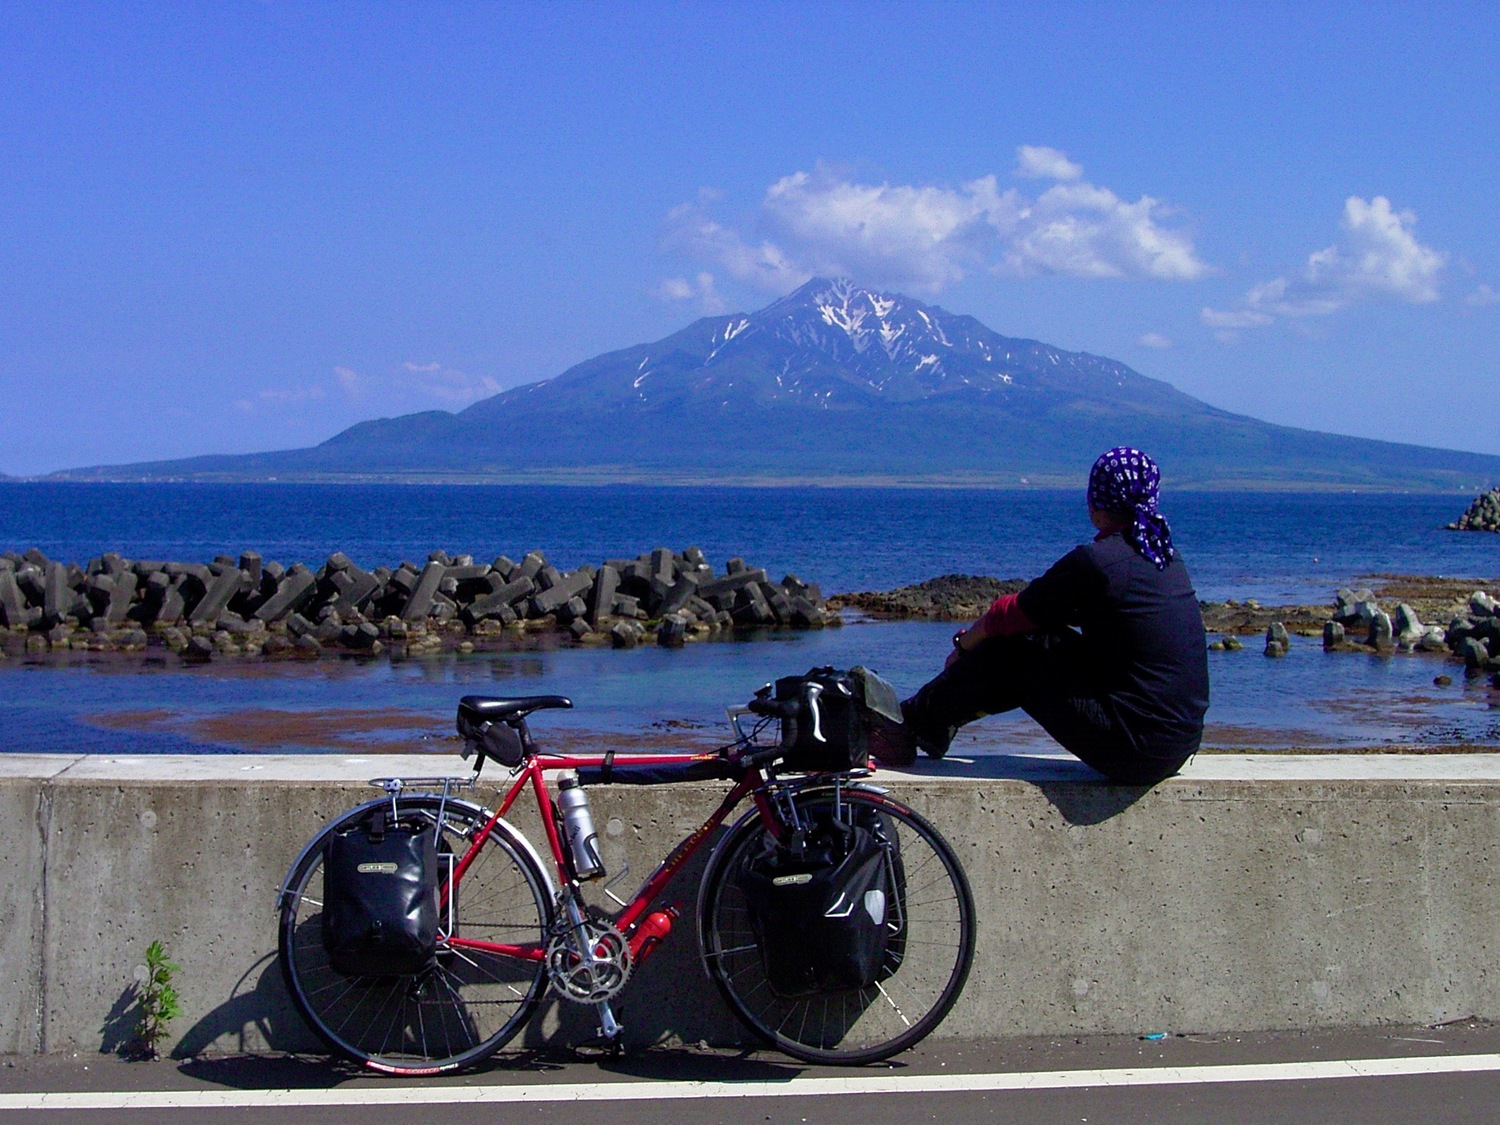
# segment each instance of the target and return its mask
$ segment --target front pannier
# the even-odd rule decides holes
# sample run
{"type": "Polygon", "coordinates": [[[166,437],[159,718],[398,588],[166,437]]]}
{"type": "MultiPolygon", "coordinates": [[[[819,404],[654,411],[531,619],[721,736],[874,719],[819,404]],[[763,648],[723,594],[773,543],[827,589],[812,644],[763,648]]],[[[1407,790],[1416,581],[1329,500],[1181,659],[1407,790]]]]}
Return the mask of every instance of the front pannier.
{"type": "Polygon", "coordinates": [[[387,823],[385,809],[376,809],[365,822],[332,834],[325,845],[324,876],[323,943],[334,971],[351,976],[390,976],[420,973],[434,963],[439,918],[436,826],[424,821],[387,823]]]}
{"type": "MultiPolygon", "coordinates": [[[[762,846],[746,858],[738,877],[768,983],[783,998],[865,988],[891,975],[895,967],[887,964],[892,935],[890,845],[879,838],[875,828],[835,820],[830,806],[814,806],[805,825],[783,843],[767,836],[762,846]]],[[[904,924],[899,938],[904,950],[904,924]]]]}

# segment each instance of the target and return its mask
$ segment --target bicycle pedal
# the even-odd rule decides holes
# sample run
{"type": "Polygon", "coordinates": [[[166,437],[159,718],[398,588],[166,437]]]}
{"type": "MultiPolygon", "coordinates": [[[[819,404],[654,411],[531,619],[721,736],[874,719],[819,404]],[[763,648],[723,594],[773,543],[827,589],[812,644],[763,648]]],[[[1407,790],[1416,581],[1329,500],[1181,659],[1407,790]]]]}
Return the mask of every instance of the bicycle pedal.
{"type": "Polygon", "coordinates": [[[573,1050],[579,1057],[589,1059],[600,1058],[617,1059],[624,1053],[624,1044],[623,1035],[618,1033],[612,1036],[608,1036],[601,1033],[573,1045],[573,1050]]]}

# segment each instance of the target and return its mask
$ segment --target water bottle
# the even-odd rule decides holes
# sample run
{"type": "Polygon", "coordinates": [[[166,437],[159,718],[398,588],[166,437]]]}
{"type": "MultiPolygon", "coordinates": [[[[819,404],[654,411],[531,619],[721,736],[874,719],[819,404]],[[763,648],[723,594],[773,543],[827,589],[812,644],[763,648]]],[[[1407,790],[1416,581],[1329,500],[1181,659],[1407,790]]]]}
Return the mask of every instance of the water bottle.
{"type": "Polygon", "coordinates": [[[654,911],[645,917],[631,936],[632,945],[636,947],[636,963],[643,961],[671,932],[673,920],[678,917],[679,911],[675,906],[669,906],[664,910],[654,911]]]}
{"type": "Polygon", "coordinates": [[[597,838],[587,796],[575,774],[561,777],[558,783],[559,792],[557,802],[562,814],[567,842],[573,858],[576,876],[582,881],[597,878],[604,874],[604,866],[599,854],[597,838]]]}

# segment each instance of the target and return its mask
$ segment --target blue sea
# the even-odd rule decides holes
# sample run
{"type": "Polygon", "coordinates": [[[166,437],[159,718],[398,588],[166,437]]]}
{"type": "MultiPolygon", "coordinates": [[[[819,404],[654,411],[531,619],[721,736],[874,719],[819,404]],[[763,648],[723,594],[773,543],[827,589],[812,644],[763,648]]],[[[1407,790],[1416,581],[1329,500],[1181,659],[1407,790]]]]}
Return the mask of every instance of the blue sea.
{"type": "MultiPolygon", "coordinates": [[[[423,560],[434,548],[486,559],[538,550],[563,569],[663,547],[699,546],[719,569],[731,557],[820,584],[825,593],[891,588],[948,573],[1033,576],[1092,532],[1078,492],[914,489],[314,485],[159,485],[0,484],[0,550],[38,547],[51,558],[82,562],[111,550],[131,558],[204,560],[253,548],[268,559],[316,565],[337,549],[365,567],[423,560]]],[[[460,694],[557,692],[573,697],[577,709],[538,720],[555,737],[626,744],[638,738],[701,745],[721,738],[722,710],[768,680],[821,664],[874,666],[907,693],[940,667],[952,625],[852,621],[841,629],[626,652],[564,648],[393,661],[326,659],[315,665],[222,664],[199,668],[125,661],[0,661],[0,751],[132,754],[265,750],[357,753],[449,747],[453,705],[460,694]]],[[[1500,589],[1500,536],[1442,530],[1466,508],[1469,497],[1421,494],[1192,492],[1166,496],[1162,505],[1203,599],[1256,598],[1267,604],[1330,602],[1334,589],[1380,573],[1445,574],[1500,589]]],[[[1207,743],[1227,747],[1327,747],[1400,743],[1500,745],[1496,692],[1483,682],[1432,683],[1455,668],[1432,656],[1323,654],[1315,640],[1299,640],[1286,660],[1265,660],[1252,642],[1244,652],[1212,654],[1213,702],[1207,743]]],[[[956,752],[1048,751],[1048,743],[1024,717],[996,717],[968,729],[956,752]]]]}

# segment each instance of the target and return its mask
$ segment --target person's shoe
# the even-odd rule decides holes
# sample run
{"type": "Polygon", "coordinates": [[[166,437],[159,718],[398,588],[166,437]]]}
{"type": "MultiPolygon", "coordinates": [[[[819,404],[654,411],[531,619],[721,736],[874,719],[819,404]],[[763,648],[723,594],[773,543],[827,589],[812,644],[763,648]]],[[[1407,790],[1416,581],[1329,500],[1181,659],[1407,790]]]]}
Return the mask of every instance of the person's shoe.
{"type": "Polygon", "coordinates": [[[896,723],[876,714],[869,735],[868,743],[869,755],[879,765],[890,767],[904,767],[913,764],[916,759],[917,742],[910,729],[903,724],[896,723]]]}
{"type": "Polygon", "coordinates": [[[915,747],[934,760],[941,760],[948,751],[957,728],[946,728],[940,741],[917,733],[916,725],[911,722],[910,716],[915,703],[915,697],[902,702],[902,712],[905,720],[904,725],[915,747]]]}
{"type": "Polygon", "coordinates": [[[940,742],[918,736],[914,736],[913,740],[916,746],[927,756],[935,760],[940,760],[945,756],[951,744],[951,735],[940,742]]]}

